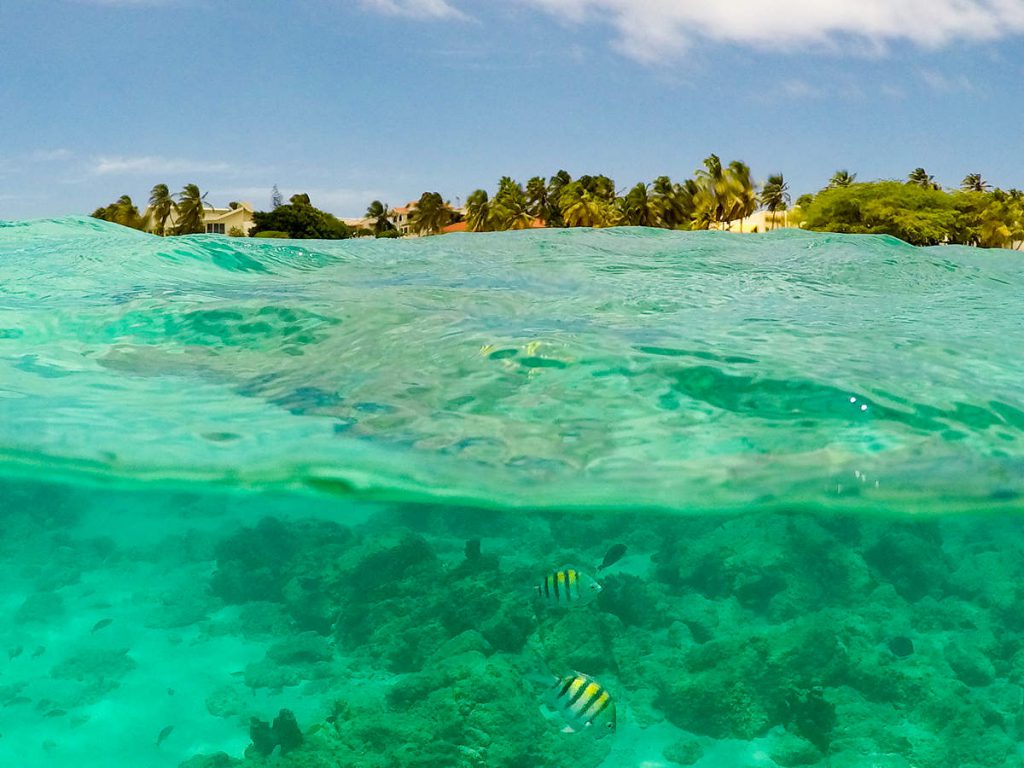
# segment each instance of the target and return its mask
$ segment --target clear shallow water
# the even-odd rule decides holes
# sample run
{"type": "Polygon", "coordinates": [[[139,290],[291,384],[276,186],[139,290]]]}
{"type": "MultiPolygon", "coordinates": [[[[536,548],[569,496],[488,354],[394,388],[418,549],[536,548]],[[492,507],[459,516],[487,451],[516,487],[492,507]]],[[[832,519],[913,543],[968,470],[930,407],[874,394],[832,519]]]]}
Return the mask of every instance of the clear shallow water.
{"type": "Polygon", "coordinates": [[[526,232],[385,242],[279,244],[222,238],[159,239],[87,219],[0,224],[0,579],[8,621],[0,637],[0,743],[26,765],[168,765],[219,752],[242,759],[252,722],[292,709],[307,740],[280,760],[293,765],[674,765],[801,765],[1015,765],[1024,673],[1019,599],[1024,420],[1020,253],[953,248],[913,249],[893,239],[781,232],[759,237],[636,230],[526,232]],[[569,669],[593,675],[617,695],[621,728],[610,740],[567,736],[540,715],[536,676],[569,669]],[[598,602],[566,613],[536,609],[528,594],[545,572],[570,562],[592,572],[608,545],[622,541],[628,556],[600,578],[606,588],[598,602]],[[479,538],[482,557],[466,557],[465,541],[479,538]]]}

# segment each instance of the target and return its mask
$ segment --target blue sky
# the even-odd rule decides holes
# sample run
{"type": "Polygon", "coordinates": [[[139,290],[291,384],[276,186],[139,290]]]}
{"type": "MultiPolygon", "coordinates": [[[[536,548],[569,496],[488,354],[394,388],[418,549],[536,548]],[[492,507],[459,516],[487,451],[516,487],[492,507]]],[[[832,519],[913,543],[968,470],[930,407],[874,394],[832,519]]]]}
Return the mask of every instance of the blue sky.
{"type": "Polygon", "coordinates": [[[266,209],[273,183],[286,195],[306,190],[314,203],[341,216],[359,216],[375,197],[395,206],[434,189],[455,203],[479,186],[493,191],[499,176],[608,173],[621,189],[662,174],[685,179],[710,152],[749,163],[756,178],[784,172],[794,195],[821,188],[837,168],[848,168],[862,180],[903,176],[919,165],[950,187],[971,171],[1002,187],[1023,187],[1024,0],[559,0],[4,0],[0,8],[0,220],[86,213],[127,193],[143,204],[152,185],[198,183],[215,205],[242,198],[266,209]]]}

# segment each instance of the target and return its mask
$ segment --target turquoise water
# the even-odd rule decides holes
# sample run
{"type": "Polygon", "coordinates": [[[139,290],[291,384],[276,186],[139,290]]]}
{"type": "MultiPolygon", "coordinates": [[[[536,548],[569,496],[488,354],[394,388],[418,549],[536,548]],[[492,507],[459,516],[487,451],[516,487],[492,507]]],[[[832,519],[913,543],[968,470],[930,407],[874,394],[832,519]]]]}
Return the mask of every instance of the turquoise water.
{"type": "Polygon", "coordinates": [[[24,766],[188,765],[381,766],[1019,766],[1024,705],[1024,516],[1024,318],[1020,311],[1024,261],[1017,252],[954,248],[916,249],[890,238],[781,231],[759,236],[621,229],[455,235],[421,240],[281,243],[215,237],[157,238],[89,219],[0,223],[0,601],[10,619],[0,626],[0,748],[24,766]],[[615,697],[618,729],[608,737],[562,733],[558,714],[543,710],[545,678],[575,670],[594,677],[615,697]],[[532,588],[567,563],[597,577],[604,589],[595,602],[569,609],[535,602],[532,588]],[[628,546],[624,559],[597,573],[604,551],[618,542],[628,546]]]}

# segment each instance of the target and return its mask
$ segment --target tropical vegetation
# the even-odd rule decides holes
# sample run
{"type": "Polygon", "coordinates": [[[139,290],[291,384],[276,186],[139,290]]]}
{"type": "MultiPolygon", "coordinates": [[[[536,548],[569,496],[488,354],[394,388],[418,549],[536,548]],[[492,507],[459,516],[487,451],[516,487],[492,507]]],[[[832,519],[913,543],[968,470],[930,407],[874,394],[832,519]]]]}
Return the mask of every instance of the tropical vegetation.
{"type": "Polygon", "coordinates": [[[282,232],[290,238],[307,239],[344,239],[354,236],[352,228],[330,213],[313,206],[307,193],[292,195],[287,204],[281,203],[268,212],[253,212],[254,226],[250,233],[254,237],[270,232],[279,237],[282,232]]]}
{"type": "MultiPolygon", "coordinates": [[[[456,223],[473,233],[545,227],[589,227],[636,226],[682,230],[719,229],[753,230],[746,222],[758,209],[766,211],[761,226],[770,231],[778,226],[799,226],[810,230],[893,235],[915,245],[958,244],[986,247],[1021,247],[1024,242],[1024,193],[993,188],[978,172],[967,173],[957,189],[943,189],[923,167],[914,168],[903,180],[857,181],[857,174],[845,169],[836,170],[822,190],[798,196],[794,207],[788,183],[782,173],[771,174],[759,185],[748,166],[737,159],[726,163],[712,153],[687,179],[675,180],[666,175],[619,190],[612,179],[604,175],[573,176],[561,169],[549,178],[534,176],[523,184],[509,176],[501,177],[493,194],[484,189],[473,190],[462,209],[455,209],[437,192],[427,192],[400,213],[409,212],[407,225],[385,201],[372,200],[358,229],[313,206],[308,194],[294,194],[286,204],[275,184],[270,211],[254,213],[253,236],[334,239],[370,235],[380,238],[440,234],[456,223]]],[[[206,196],[192,183],[173,196],[165,183],[152,188],[146,213],[142,215],[127,194],[93,213],[95,217],[160,234],[202,233],[206,196]]]]}

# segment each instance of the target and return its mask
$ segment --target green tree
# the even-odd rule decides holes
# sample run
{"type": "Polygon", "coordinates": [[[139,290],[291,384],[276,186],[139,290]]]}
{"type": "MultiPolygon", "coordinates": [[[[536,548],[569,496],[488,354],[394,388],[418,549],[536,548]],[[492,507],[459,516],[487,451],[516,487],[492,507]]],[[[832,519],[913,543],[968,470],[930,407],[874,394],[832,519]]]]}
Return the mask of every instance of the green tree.
{"type": "Polygon", "coordinates": [[[416,208],[411,217],[410,229],[417,234],[422,235],[438,234],[451,221],[452,211],[438,192],[424,192],[419,200],[416,208]]]}
{"type": "Polygon", "coordinates": [[[532,225],[533,217],[528,199],[521,186],[510,177],[506,176],[499,181],[499,188],[490,206],[490,224],[494,230],[527,229],[532,225]]]}
{"type": "Polygon", "coordinates": [[[561,198],[564,191],[567,186],[572,183],[573,179],[565,170],[559,170],[549,181],[548,186],[549,216],[547,220],[548,225],[554,227],[561,227],[566,226],[562,217],[562,207],[561,198]]]}
{"type": "Polygon", "coordinates": [[[791,202],[787,184],[782,173],[769,176],[762,190],[760,198],[761,204],[770,215],[770,228],[774,229],[777,215],[780,210],[785,211],[791,202]]]}
{"type": "Polygon", "coordinates": [[[383,233],[395,230],[395,226],[391,219],[393,212],[387,204],[375,199],[368,207],[366,213],[366,218],[373,220],[372,233],[377,237],[381,237],[383,233]]]}
{"type": "Polygon", "coordinates": [[[939,185],[934,182],[934,177],[928,174],[924,168],[918,167],[908,175],[908,183],[925,189],[936,190],[940,189],[939,185]]]}
{"type": "Polygon", "coordinates": [[[694,198],[694,208],[692,220],[694,229],[706,229],[726,219],[729,196],[729,183],[719,157],[713,153],[703,161],[704,168],[698,169],[696,176],[697,189],[694,198]]]}
{"type": "Polygon", "coordinates": [[[253,213],[254,227],[250,235],[260,237],[269,236],[265,233],[283,233],[288,237],[296,239],[345,239],[353,236],[353,230],[330,213],[319,209],[307,202],[308,195],[294,195],[291,203],[281,205],[268,212],[257,212],[253,213]]]}
{"type": "Polygon", "coordinates": [[[847,169],[840,169],[835,172],[831,178],[827,188],[847,187],[855,182],[857,173],[851,174],[847,169]]]}
{"type": "Polygon", "coordinates": [[[752,180],[750,168],[744,163],[734,160],[730,164],[725,175],[727,191],[723,206],[726,222],[740,220],[740,231],[743,232],[743,221],[755,212],[758,206],[758,198],[756,186],[752,180]]]}
{"type": "Polygon", "coordinates": [[[957,227],[957,214],[952,196],[940,190],[923,188],[914,184],[891,182],[854,183],[848,187],[827,189],[816,195],[803,213],[805,227],[812,230],[850,233],[889,234],[915,245],[936,245],[952,239],[957,227]]]}
{"type": "Polygon", "coordinates": [[[530,215],[542,221],[547,225],[552,217],[551,203],[549,197],[547,182],[543,177],[535,176],[528,180],[525,191],[530,215]]]}
{"type": "Polygon", "coordinates": [[[283,204],[283,197],[280,192],[276,184],[274,184],[272,188],[271,199],[271,208],[275,209],[283,204]]]}
{"type": "Polygon", "coordinates": [[[991,189],[991,185],[984,181],[980,173],[971,173],[966,175],[961,183],[961,190],[966,191],[980,192],[984,193],[991,189]]]}
{"type": "Polygon", "coordinates": [[[619,223],[628,226],[659,227],[663,225],[663,201],[657,194],[651,194],[651,188],[646,184],[640,182],[630,189],[626,195],[617,200],[619,215],[619,223]]]}
{"type": "Polygon", "coordinates": [[[467,228],[474,232],[491,231],[490,203],[488,193],[482,189],[477,189],[468,196],[466,202],[466,216],[467,228]]]}
{"type": "Polygon", "coordinates": [[[166,184],[157,184],[152,188],[149,199],[149,227],[156,235],[163,236],[166,232],[166,224],[172,213],[177,209],[177,205],[166,184]]]}
{"type": "Polygon", "coordinates": [[[561,216],[566,227],[603,227],[612,226],[618,222],[618,215],[613,203],[605,198],[601,192],[594,194],[592,181],[589,190],[584,180],[590,177],[582,177],[578,180],[570,183],[562,191],[560,197],[561,216]]]}
{"type": "Polygon", "coordinates": [[[178,196],[177,208],[178,212],[177,224],[175,228],[175,234],[179,235],[196,234],[205,232],[204,214],[205,208],[208,204],[206,200],[206,193],[202,193],[196,184],[187,184],[178,196]]]}
{"type": "Polygon", "coordinates": [[[95,218],[101,219],[134,229],[144,230],[145,226],[145,220],[140,214],[137,207],[128,195],[122,195],[118,200],[107,206],[96,209],[91,215],[95,218]]]}

